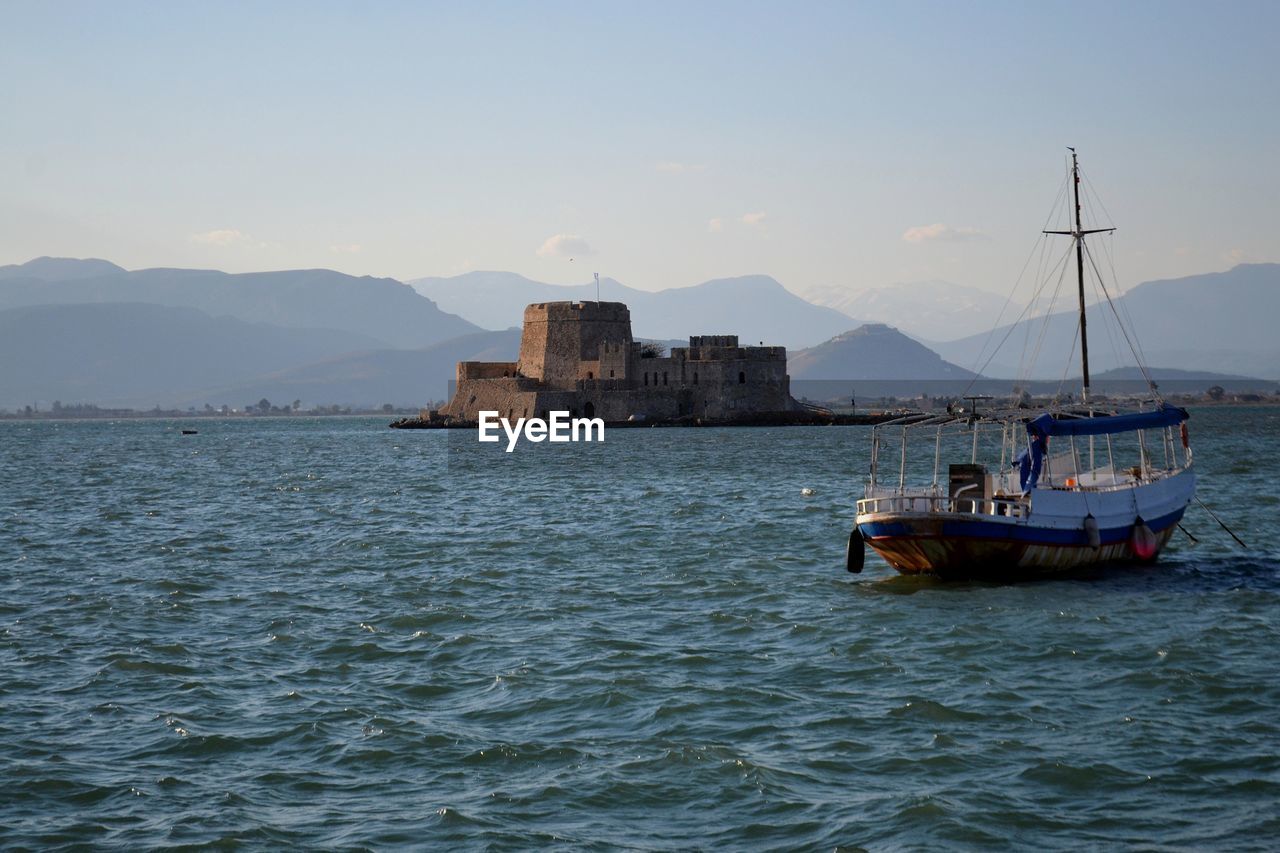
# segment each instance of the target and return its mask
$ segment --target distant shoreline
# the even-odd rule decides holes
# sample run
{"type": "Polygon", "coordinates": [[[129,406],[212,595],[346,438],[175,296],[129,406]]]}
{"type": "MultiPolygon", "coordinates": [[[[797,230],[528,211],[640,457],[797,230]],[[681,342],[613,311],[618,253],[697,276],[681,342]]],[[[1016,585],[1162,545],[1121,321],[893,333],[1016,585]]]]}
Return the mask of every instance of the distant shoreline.
{"type": "Polygon", "coordinates": [[[71,412],[58,412],[6,413],[0,414],[0,421],[11,422],[40,421],[104,421],[127,420],[185,420],[189,421],[240,420],[330,419],[377,418],[397,415],[406,416],[417,413],[417,409],[397,409],[390,413],[377,409],[373,410],[355,410],[332,413],[308,411],[263,414],[257,413],[214,413],[153,410],[105,410],[100,414],[79,414],[71,412]]]}
{"type": "MultiPolygon", "coordinates": [[[[722,427],[872,425],[894,419],[902,415],[898,412],[872,412],[864,414],[821,414],[810,412],[784,412],[780,413],[763,413],[735,419],[703,419],[690,417],[674,419],[651,419],[632,421],[605,421],[607,428],[699,428],[722,427]]],[[[452,420],[433,420],[414,417],[400,419],[388,425],[391,429],[477,429],[477,423],[472,421],[452,420]]]]}
{"type": "MultiPolygon", "coordinates": [[[[220,420],[347,419],[397,417],[389,426],[400,429],[475,429],[475,423],[428,424],[420,418],[420,409],[397,408],[390,412],[379,409],[354,409],[335,412],[310,411],[261,413],[239,412],[194,412],[175,410],[153,410],[100,409],[93,412],[59,411],[6,412],[0,414],[0,422],[24,422],[152,420],[214,421],[220,420]]],[[[866,413],[836,411],[830,416],[814,415],[807,418],[801,413],[783,417],[767,416],[734,421],[645,421],[608,423],[610,428],[813,425],[865,425],[878,423],[902,415],[909,400],[900,400],[893,411],[884,411],[894,405],[886,401],[869,401],[866,413]]],[[[1251,400],[1225,399],[1216,401],[1199,398],[1193,399],[1172,395],[1164,399],[1171,404],[1189,408],[1254,407],[1280,407],[1280,396],[1251,400]]]]}

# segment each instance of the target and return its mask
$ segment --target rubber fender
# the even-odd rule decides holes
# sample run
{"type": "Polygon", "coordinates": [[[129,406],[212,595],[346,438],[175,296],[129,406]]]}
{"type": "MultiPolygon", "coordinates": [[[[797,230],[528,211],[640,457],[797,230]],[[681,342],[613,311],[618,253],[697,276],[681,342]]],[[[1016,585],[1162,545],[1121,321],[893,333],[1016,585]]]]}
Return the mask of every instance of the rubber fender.
{"type": "Polygon", "coordinates": [[[848,541],[846,553],[846,570],[851,573],[861,573],[864,565],[865,557],[865,543],[859,528],[855,526],[851,532],[848,541]]]}
{"type": "Polygon", "coordinates": [[[1140,516],[1136,519],[1132,529],[1129,544],[1133,554],[1138,560],[1147,561],[1153,559],[1158,551],[1157,539],[1154,533],[1145,523],[1140,516]]]}
{"type": "Polygon", "coordinates": [[[1096,518],[1090,513],[1085,517],[1083,525],[1087,539],[1090,548],[1096,551],[1100,546],[1100,533],[1098,524],[1096,518]]]}

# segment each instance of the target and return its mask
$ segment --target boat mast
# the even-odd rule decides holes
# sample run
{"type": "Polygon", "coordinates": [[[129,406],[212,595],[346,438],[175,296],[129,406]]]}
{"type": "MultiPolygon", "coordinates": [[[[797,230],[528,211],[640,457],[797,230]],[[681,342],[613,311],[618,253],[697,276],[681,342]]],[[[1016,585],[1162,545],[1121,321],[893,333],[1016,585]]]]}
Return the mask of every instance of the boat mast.
{"type": "Polygon", "coordinates": [[[1080,180],[1077,155],[1074,147],[1068,147],[1072,155],[1072,171],[1074,214],[1074,231],[1045,231],[1046,234],[1055,234],[1072,236],[1075,246],[1077,265],[1079,309],[1079,319],[1082,361],[1082,401],[1087,402],[1089,397],[1090,381],[1088,358],[1083,260],[1084,235],[1114,231],[1114,228],[1084,230],[1082,226],[1082,216],[1079,196],[1080,180]]]}
{"type": "Polygon", "coordinates": [[[1079,186],[1080,182],[1077,157],[1075,149],[1071,147],[1072,157],[1072,169],[1075,213],[1075,244],[1077,263],[1081,345],[1083,386],[1082,391],[1082,400],[1087,402],[1090,388],[1086,325],[1086,312],[1083,267],[1083,238],[1081,218],[1081,207],[1079,199],[1079,186]]]}

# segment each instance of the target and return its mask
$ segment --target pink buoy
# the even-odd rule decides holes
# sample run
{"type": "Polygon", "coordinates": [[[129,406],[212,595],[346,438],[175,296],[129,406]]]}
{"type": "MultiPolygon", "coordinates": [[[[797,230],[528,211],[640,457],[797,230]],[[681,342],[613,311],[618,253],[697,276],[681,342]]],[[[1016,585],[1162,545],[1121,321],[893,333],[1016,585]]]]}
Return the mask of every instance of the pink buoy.
{"type": "Polygon", "coordinates": [[[1158,542],[1155,534],[1139,516],[1135,521],[1129,541],[1130,548],[1134,556],[1138,559],[1144,561],[1153,559],[1158,551],[1158,542]]]}

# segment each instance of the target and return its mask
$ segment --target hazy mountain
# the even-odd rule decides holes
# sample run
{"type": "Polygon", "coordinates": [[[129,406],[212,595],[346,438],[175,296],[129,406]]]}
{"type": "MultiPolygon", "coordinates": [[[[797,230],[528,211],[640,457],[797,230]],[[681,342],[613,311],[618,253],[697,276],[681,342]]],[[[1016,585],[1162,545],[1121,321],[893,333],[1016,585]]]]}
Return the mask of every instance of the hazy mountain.
{"type": "MultiPolygon", "coordinates": [[[[1186,370],[1163,367],[1149,367],[1149,371],[1153,380],[1158,384],[1169,382],[1198,381],[1205,382],[1227,381],[1232,382],[1266,382],[1256,377],[1218,373],[1202,370],[1186,370]]],[[[1106,370],[1099,373],[1091,373],[1091,382],[1104,382],[1116,380],[1131,381],[1146,381],[1138,367],[1131,366],[1106,370]]],[[[1079,373],[1067,382],[1080,383],[1079,373]]]]}
{"type": "Polygon", "coordinates": [[[126,272],[123,268],[102,259],[83,259],[40,257],[22,264],[0,266],[0,279],[29,278],[47,281],[63,281],[89,278],[126,272]]]}
{"type": "Polygon", "coordinates": [[[973,377],[973,373],[946,361],[933,351],[895,329],[883,324],[867,324],[841,334],[815,347],[794,353],[789,357],[788,372],[793,379],[810,380],[874,379],[879,380],[913,380],[968,379],[973,377]]]}
{"type": "MultiPolygon", "coordinates": [[[[1273,319],[1280,317],[1280,264],[1242,264],[1228,271],[1140,284],[1116,300],[1116,311],[1132,328],[1148,363],[1180,369],[1271,378],[1280,378],[1280,351],[1273,319]]],[[[1031,376],[1049,378],[1061,375],[1071,361],[1073,373],[1078,373],[1079,349],[1076,339],[1077,312],[1068,311],[1037,319],[936,346],[942,357],[964,365],[974,364],[984,346],[991,347],[1008,338],[984,374],[994,376],[1018,376],[1023,354],[1040,349],[1031,376]]],[[[1087,312],[1092,373],[1135,363],[1109,304],[1091,305],[1087,312]]]]}
{"type": "Polygon", "coordinates": [[[953,340],[989,330],[1002,310],[1007,321],[1018,317],[1024,305],[1012,301],[1006,302],[1006,297],[976,288],[944,281],[933,280],[898,284],[855,291],[835,286],[813,288],[804,294],[810,301],[836,309],[851,317],[888,324],[908,335],[928,342],[953,340]]]}
{"type": "MultiPolygon", "coordinates": [[[[22,307],[0,311],[0,407],[15,408],[37,400],[144,406],[171,402],[191,389],[221,385],[249,376],[379,345],[375,339],[343,331],[285,328],[226,317],[214,318],[194,309],[125,303],[22,307]]],[[[216,400],[242,406],[242,399],[216,400]]]]}
{"type": "Polygon", "coordinates": [[[446,313],[410,287],[392,279],[350,276],[329,270],[305,270],[236,274],[208,270],[152,269],[128,272],[101,261],[72,261],[64,259],[38,259],[13,269],[28,271],[25,277],[10,275],[0,279],[0,309],[29,305],[128,302],[195,308],[212,316],[230,316],[249,322],[264,322],[289,328],[338,329],[375,338],[390,347],[419,347],[480,329],[462,318],[446,313]],[[113,271],[102,274],[87,275],[93,264],[100,271],[103,263],[113,271]],[[36,277],[33,273],[72,275],[59,280],[36,277]]]}
{"type": "MultiPolygon", "coordinates": [[[[630,307],[634,335],[666,339],[681,339],[700,334],[738,334],[743,343],[781,345],[793,348],[813,345],[850,327],[850,318],[833,309],[812,304],[786,290],[780,283],[766,275],[711,280],[695,286],[651,292],[631,288],[611,279],[601,279],[600,299],[624,302],[630,307]]],[[[449,278],[427,278],[410,281],[412,286],[444,308],[482,326],[499,329],[521,325],[524,306],[532,302],[596,299],[594,284],[568,286],[548,285],[506,272],[475,272],[449,278]]]]}
{"type": "MultiPolygon", "coordinates": [[[[463,317],[483,328],[498,330],[521,326],[525,306],[535,302],[596,300],[595,283],[580,285],[555,285],[538,282],[515,273],[498,271],[475,271],[451,277],[429,277],[410,280],[406,283],[445,310],[463,317]]],[[[601,278],[601,300],[624,302],[631,306],[642,292],[628,287],[610,278],[601,278]]]]}
{"type": "Polygon", "coordinates": [[[782,345],[793,349],[816,344],[848,328],[850,318],[833,309],[814,305],[791,293],[773,278],[766,276],[745,276],[708,281],[693,287],[672,289],[659,292],[640,314],[639,334],[676,338],[702,334],[737,334],[744,345],[759,344],[782,345]]]}
{"type": "Polygon", "coordinates": [[[423,406],[430,400],[447,399],[458,361],[516,361],[521,334],[515,330],[474,333],[417,350],[379,350],[359,352],[241,380],[233,384],[196,393],[182,401],[181,405],[198,405],[215,401],[255,401],[264,397],[272,401],[300,400],[307,404],[374,406],[389,403],[398,406],[423,406]]]}

